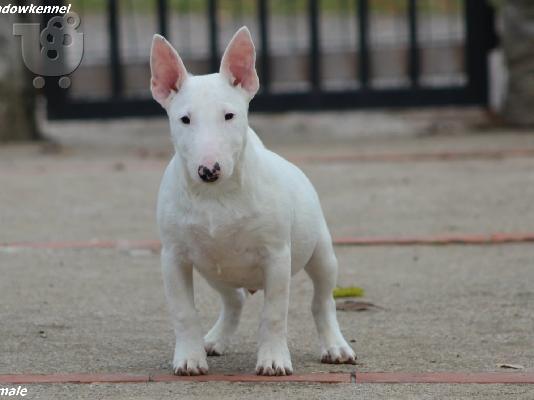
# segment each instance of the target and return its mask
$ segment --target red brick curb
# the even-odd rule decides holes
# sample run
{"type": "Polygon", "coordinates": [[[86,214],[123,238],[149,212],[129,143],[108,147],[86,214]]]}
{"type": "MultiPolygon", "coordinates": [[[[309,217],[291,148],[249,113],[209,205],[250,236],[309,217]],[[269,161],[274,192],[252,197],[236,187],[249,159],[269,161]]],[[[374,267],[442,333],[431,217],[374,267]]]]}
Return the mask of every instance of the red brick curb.
{"type": "Polygon", "coordinates": [[[178,382],[182,381],[205,382],[245,382],[256,383],[271,382],[314,383],[350,383],[352,377],[350,373],[312,373],[308,374],[283,376],[263,376],[243,374],[244,375],[220,375],[216,374],[212,375],[190,376],[160,375],[155,375],[150,377],[150,382],[178,382]]]}
{"type": "Polygon", "coordinates": [[[70,373],[60,374],[24,374],[0,375],[0,384],[10,383],[13,384],[29,384],[52,383],[80,383],[132,383],[149,382],[149,375],[133,375],[121,373],[70,373]]]}
{"type": "Polygon", "coordinates": [[[69,383],[78,384],[103,383],[136,383],[159,382],[248,382],[252,383],[265,382],[320,383],[351,383],[351,373],[316,373],[274,377],[276,376],[240,375],[232,375],[212,374],[197,376],[177,376],[169,374],[145,375],[115,374],[74,374],[60,374],[38,375],[30,374],[0,375],[0,384],[65,384],[69,383]]]}
{"type": "Polygon", "coordinates": [[[508,372],[510,373],[492,372],[466,373],[456,372],[409,373],[399,372],[357,372],[352,374],[348,373],[315,373],[275,377],[251,375],[227,375],[217,374],[198,376],[176,376],[168,374],[149,375],[113,374],[75,374],[51,374],[47,375],[29,374],[0,375],[0,384],[75,384],[108,383],[124,384],[130,383],[167,382],[230,382],[253,383],[283,382],[292,383],[341,383],[372,384],[402,384],[406,383],[419,384],[534,384],[534,373],[508,372]]]}
{"type": "Polygon", "coordinates": [[[507,373],[492,372],[472,373],[461,373],[441,372],[425,373],[381,372],[362,372],[355,375],[355,383],[412,383],[416,384],[429,383],[468,384],[534,384],[534,373],[517,373],[513,372],[507,373]]]}
{"type": "MultiPolygon", "coordinates": [[[[462,245],[490,245],[514,243],[525,243],[534,242],[534,233],[496,233],[492,234],[485,234],[475,235],[468,234],[429,236],[405,237],[338,237],[333,239],[334,245],[355,246],[394,246],[417,245],[449,245],[453,244],[462,245]]],[[[145,249],[155,251],[159,251],[160,247],[160,242],[156,240],[92,240],[88,241],[36,242],[24,242],[0,243],[0,248],[21,249],[99,249],[122,249],[126,250],[133,249],[145,249]]]]}

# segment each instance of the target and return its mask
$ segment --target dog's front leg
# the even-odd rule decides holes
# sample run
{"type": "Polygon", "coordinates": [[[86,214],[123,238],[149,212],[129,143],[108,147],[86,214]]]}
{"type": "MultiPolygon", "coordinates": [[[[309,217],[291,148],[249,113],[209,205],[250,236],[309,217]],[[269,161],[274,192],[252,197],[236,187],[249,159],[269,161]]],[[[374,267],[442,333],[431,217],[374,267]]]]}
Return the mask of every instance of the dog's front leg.
{"type": "Polygon", "coordinates": [[[260,375],[292,375],[292,367],[290,355],[287,343],[287,319],[289,299],[289,292],[291,273],[291,257],[289,248],[285,248],[278,253],[268,258],[263,266],[264,272],[264,304],[260,326],[258,359],[255,372],[260,375]]]}
{"type": "Polygon", "coordinates": [[[162,251],[162,270],[166,297],[169,307],[176,337],[173,365],[174,373],[178,375],[192,375],[207,374],[208,368],[202,335],[194,303],[192,271],[192,265],[181,258],[174,249],[164,247],[162,251]]]}

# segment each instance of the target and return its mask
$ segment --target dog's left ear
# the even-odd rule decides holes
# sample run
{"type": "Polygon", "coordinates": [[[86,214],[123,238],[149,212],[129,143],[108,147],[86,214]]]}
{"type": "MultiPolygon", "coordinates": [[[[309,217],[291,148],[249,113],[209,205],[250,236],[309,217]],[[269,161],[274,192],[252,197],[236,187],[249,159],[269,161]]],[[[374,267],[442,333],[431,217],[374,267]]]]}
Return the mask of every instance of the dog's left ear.
{"type": "Polygon", "coordinates": [[[151,72],[151,91],[154,99],[160,103],[165,108],[167,107],[172,95],[178,92],[187,77],[187,72],[183,62],[176,51],[168,41],[157,33],[153,38],[151,50],[150,64],[151,72]]]}
{"type": "Polygon", "coordinates": [[[256,54],[255,49],[250,32],[247,27],[242,27],[236,33],[231,40],[226,49],[223,56],[220,68],[220,72],[223,76],[227,77],[231,85],[241,87],[247,94],[251,100],[259,89],[259,79],[256,72],[255,65],[256,54]]]}

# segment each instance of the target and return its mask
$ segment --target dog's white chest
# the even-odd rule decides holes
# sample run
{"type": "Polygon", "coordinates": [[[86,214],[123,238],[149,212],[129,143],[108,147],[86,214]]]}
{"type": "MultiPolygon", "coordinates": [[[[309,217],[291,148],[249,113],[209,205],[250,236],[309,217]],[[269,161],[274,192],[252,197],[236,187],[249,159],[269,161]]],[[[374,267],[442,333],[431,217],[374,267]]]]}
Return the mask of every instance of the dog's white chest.
{"type": "Polygon", "coordinates": [[[189,223],[183,226],[183,237],[186,242],[189,257],[199,272],[207,278],[224,282],[237,287],[245,287],[249,289],[257,289],[262,287],[263,274],[260,265],[260,261],[264,253],[262,236],[257,227],[261,223],[258,216],[252,215],[238,216],[234,214],[225,215],[205,212],[192,219],[189,223]]]}

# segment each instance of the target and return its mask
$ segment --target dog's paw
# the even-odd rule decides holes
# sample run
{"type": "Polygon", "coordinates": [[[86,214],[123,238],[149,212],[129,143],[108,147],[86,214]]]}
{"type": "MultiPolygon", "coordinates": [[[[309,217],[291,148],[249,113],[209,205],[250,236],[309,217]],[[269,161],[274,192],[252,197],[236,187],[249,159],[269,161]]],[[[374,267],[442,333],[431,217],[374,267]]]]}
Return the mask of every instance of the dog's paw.
{"type": "Polygon", "coordinates": [[[256,366],[256,374],[270,376],[278,376],[291,375],[293,372],[289,351],[286,344],[270,345],[265,344],[261,346],[258,355],[258,360],[256,366]]]}
{"type": "Polygon", "coordinates": [[[204,375],[208,373],[208,366],[205,355],[199,356],[191,355],[187,356],[175,355],[173,365],[173,371],[175,375],[185,375],[189,376],[200,375],[204,375]]]}
{"type": "Polygon", "coordinates": [[[208,356],[221,356],[225,351],[229,342],[229,336],[222,333],[219,329],[214,328],[204,336],[204,347],[206,352],[208,356]]]}
{"type": "Polygon", "coordinates": [[[226,347],[223,342],[215,340],[209,340],[205,339],[204,346],[207,356],[220,356],[223,354],[226,347]]]}
{"type": "Polygon", "coordinates": [[[322,352],[321,361],[322,363],[337,364],[356,364],[356,360],[357,358],[352,348],[346,344],[332,346],[328,348],[322,352]]]}

